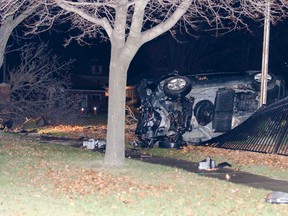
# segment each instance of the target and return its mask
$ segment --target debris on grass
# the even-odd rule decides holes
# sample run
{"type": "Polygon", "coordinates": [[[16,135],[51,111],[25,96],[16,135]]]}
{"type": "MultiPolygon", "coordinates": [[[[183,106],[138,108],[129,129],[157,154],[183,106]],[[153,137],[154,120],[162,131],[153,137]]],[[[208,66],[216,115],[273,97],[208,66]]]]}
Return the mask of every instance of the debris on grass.
{"type": "Polygon", "coordinates": [[[265,202],[273,204],[288,204],[288,193],[283,192],[279,191],[275,191],[270,193],[266,196],[265,202]]]}
{"type": "Polygon", "coordinates": [[[209,157],[207,157],[207,158],[199,163],[198,169],[201,170],[209,170],[216,169],[216,164],[214,160],[213,160],[209,157]]]}
{"type": "Polygon", "coordinates": [[[233,164],[237,164],[243,166],[252,166],[256,165],[265,166],[281,170],[287,170],[288,168],[288,157],[274,154],[266,154],[254,152],[245,151],[237,150],[232,150],[220,148],[211,147],[197,146],[189,145],[178,151],[183,154],[187,154],[194,153],[200,156],[206,157],[210,156],[217,157],[224,157],[228,159],[226,160],[230,160],[233,161],[233,164]]]}

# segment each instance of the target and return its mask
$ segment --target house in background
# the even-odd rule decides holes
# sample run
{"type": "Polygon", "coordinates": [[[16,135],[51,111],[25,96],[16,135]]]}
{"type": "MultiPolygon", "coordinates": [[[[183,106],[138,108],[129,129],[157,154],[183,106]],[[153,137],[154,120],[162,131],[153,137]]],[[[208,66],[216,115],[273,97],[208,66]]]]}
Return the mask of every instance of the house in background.
{"type": "Polygon", "coordinates": [[[76,100],[79,104],[79,112],[87,114],[92,114],[98,112],[106,112],[108,107],[108,99],[105,95],[105,90],[104,86],[107,86],[108,82],[108,76],[103,67],[98,61],[97,59],[91,59],[88,64],[82,67],[81,66],[73,73],[71,78],[72,80],[72,89],[68,90],[75,95],[76,100]]]}
{"type": "MultiPolygon", "coordinates": [[[[84,66],[79,69],[74,73],[72,75],[72,89],[68,90],[75,96],[76,101],[79,103],[79,112],[87,114],[95,114],[98,112],[108,112],[108,103],[109,89],[108,85],[109,81],[108,72],[108,68],[104,68],[96,58],[90,61],[88,66],[84,66]]],[[[135,87],[131,85],[126,87],[126,97],[127,105],[130,106],[137,102],[137,97],[135,87]]]]}

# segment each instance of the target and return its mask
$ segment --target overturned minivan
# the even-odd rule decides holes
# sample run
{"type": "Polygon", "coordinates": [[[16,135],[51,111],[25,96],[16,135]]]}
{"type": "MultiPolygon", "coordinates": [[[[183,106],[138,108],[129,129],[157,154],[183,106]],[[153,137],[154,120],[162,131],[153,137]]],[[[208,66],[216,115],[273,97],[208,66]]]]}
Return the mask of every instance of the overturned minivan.
{"type": "MultiPolygon", "coordinates": [[[[261,76],[261,71],[248,71],[242,73],[236,72],[231,73],[218,73],[187,75],[183,76],[179,75],[175,72],[163,77],[159,81],[143,79],[137,86],[137,90],[141,103],[141,115],[135,132],[138,137],[142,147],[152,147],[156,145],[165,148],[179,148],[190,143],[199,143],[205,141],[229,131],[244,121],[256,111],[259,107],[261,76]]],[[[277,101],[285,96],[285,82],[280,78],[272,74],[267,74],[267,104],[277,101]]]]}

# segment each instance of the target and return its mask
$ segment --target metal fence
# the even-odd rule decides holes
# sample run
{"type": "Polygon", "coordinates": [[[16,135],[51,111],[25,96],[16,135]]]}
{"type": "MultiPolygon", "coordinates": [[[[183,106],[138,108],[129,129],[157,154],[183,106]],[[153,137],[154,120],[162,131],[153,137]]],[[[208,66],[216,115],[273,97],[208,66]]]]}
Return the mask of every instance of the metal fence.
{"type": "Polygon", "coordinates": [[[288,97],[283,99],[268,106],[261,108],[256,112],[248,119],[244,122],[232,130],[224,134],[200,144],[202,145],[223,148],[239,150],[254,151],[254,152],[271,153],[283,155],[288,155],[288,97]]]}

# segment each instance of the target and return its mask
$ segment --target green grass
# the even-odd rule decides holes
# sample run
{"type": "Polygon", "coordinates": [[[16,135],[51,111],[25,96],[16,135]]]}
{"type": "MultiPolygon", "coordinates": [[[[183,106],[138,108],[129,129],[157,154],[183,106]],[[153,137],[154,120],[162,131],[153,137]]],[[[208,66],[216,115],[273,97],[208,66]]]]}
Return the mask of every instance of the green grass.
{"type": "Polygon", "coordinates": [[[95,152],[64,146],[49,144],[43,144],[25,137],[6,134],[0,139],[0,162],[1,168],[0,183],[1,187],[0,194],[0,215],[40,215],[51,215],[55,216],[62,215],[86,215],[162,215],[166,216],[183,215],[287,215],[287,205],[272,205],[264,202],[264,198],[269,191],[261,190],[200,176],[177,169],[155,165],[127,159],[125,167],[119,168],[105,168],[102,164],[103,155],[95,152]]]}

